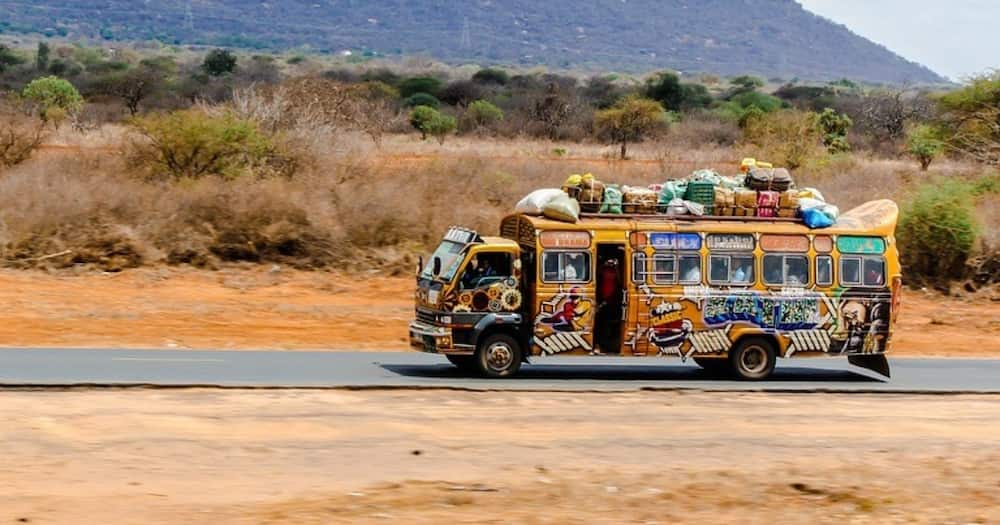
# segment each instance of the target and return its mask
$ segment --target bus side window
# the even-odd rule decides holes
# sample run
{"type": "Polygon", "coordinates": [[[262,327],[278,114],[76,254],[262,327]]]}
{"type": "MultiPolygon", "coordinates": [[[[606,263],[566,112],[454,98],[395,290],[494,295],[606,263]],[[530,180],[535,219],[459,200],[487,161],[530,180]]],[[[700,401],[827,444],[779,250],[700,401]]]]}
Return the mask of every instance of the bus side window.
{"type": "Polygon", "coordinates": [[[671,255],[657,254],[653,256],[653,282],[657,284],[671,284],[675,282],[677,278],[676,269],[676,259],[671,255]]]}
{"type": "Polygon", "coordinates": [[[817,256],[816,261],[816,284],[819,286],[830,286],[833,284],[832,265],[832,258],[829,256],[817,256]]]}
{"type": "Polygon", "coordinates": [[[590,253],[569,251],[553,252],[546,251],[542,254],[543,282],[550,283],[585,283],[590,281],[590,253]]]}
{"type": "Polygon", "coordinates": [[[864,281],[864,286],[881,286],[885,284],[885,264],[883,258],[867,257],[863,259],[864,281]]]}
{"type": "Polygon", "coordinates": [[[709,281],[712,283],[726,283],[729,281],[730,271],[730,257],[726,255],[712,255],[710,258],[710,270],[709,281]]]}
{"type": "Polygon", "coordinates": [[[633,253],[632,281],[635,283],[645,283],[647,274],[647,257],[645,253],[639,252],[633,253]]]}
{"type": "Polygon", "coordinates": [[[809,281],[809,269],[808,258],[803,255],[791,255],[769,254],[764,256],[763,265],[765,284],[775,286],[806,286],[809,281]]]}
{"type": "Polygon", "coordinates": [[[701,256],[698,254],[682,254],[679,258],[679,273],[681,282],[687,284],[700,284],[702,280],[701,261],[701,256]]]}
{"type": "Polygon", "coordinates": [[[862,284],[861,277],[861,260],[857,257],[846,257],[842,256],[840,263],[840,284],[843,286],[857,286],[862,284]]]}

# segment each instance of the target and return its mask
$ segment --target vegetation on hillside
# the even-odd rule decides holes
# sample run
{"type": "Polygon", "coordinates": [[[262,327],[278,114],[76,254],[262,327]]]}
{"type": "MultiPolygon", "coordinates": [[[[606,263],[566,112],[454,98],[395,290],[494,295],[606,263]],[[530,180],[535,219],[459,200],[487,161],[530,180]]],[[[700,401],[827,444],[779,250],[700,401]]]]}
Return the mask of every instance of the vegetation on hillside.
{"type": "Polygon", "coordinates": [[[591,2],[507,0],[503,2],[433,2],[426,0],[399,2],[310,2],[291,0],[273,2],[160,0],[156,2],[106,0],[97,3],[68,0],[0,1],[0,33],[20,33],[95,42],[137,41],[277,51],[304,49],[348,55],[351,60],[362,62],[374,57],[430,56],[452,63],[507,64],[635,71],[667,66],[686,73],[742,74],[747,72],[790,79],[833,80],[845,77],[873,82],[900,84],[943,83],[944,79],[841,26],[809,12],[794,0],[705,0],[694,2],[651,0],[591,2]]]}
{"type": "Polygon", "coordinates": [[[997,249],[1000,217],[995,207],[996,182],[987,172],[1000,162],[1000,137],[990,120],[1000,113],[1000,77],[991,73],[947,93],[862,87],[850,82],[774,85],[754,76],[683,78],[672,72],[657,72],[639,80],[605,75],[588,78],[540,72],[428,68],[390,69],[362,65],[324,69],[311,58],[242,54],[216,50],[200,55],[46,45],[15,51],[0,77],[4,91],[0,108],[0,261],[13,266],[93,264],[110,270],[157,262],[214,266],[226,261],[283,262],[306,267],[400,265],[392,253],[412,253],[434,243],[442,228],[457,222],[491,231],[498,217],[525,191],[566,175],[548,160],[571,163],[567,149],[602,150],[609,167],[626,174],[625,184],[682,176],[693,167],[673,163],[710,153],[706,166],[754,155],[794,169],[802,185],[819,185],[844,206],[880,196],[895,198],[906,204],[900,236],[908,276],[930,280],[963,275],[963,267],[997,249]],[[413,147],[442,151],[457,141],[510,150],[497,156],[516,157],[525,143],[546,152],[529,162],[501,161],[484,154],[420,167],[379,163],[386,141],[397,146],[408,133],[413,147]],[[36,153],[49,136],[71,141],[109,135],[106,149],[69,157],[36,153]],[[961,231],[961,242],[945,262],[938,233],[961,231]],[[619,163],[637,156],[656,165],[619,163]],[[57,127],[68,116],[72,126],[57,127]]]}

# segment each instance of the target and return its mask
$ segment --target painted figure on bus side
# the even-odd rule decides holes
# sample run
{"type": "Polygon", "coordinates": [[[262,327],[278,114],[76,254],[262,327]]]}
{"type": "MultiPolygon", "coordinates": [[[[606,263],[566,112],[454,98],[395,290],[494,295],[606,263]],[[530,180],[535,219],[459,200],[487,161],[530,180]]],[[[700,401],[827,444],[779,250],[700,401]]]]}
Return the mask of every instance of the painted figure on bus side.
{"type": "Polygon", "coordinates": [[[574,332],[582,330],[584,324],[584,319],[591,309],[591,301],[583,298],[579,288],[573,287],[569,292],[556,306],[555,312],[550,315],[540,317],[539,322],[552,328],[552,330],[560,332],[574,332]]]}
{"type": "Polygon", "coordinates": [[[683,318],[683,307],[678,303],[663,302],[652,309],[651,326],[648,332],[648,340],[659,349],[660,354],[679,354],[681,346],[687,341],[693,330],[693,325],[690,320],[683,318]]]}

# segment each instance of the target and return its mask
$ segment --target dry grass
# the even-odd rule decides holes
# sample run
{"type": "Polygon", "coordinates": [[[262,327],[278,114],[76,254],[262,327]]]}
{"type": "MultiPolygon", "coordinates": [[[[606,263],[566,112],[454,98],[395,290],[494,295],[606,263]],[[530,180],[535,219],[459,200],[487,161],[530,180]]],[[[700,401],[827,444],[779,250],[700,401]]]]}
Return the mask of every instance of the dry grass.
{"type": "MultiPolygon", "coordinates": [[[[558,186],[568,173],[591,172],[605,181],[629,184],[646,184],[684,176],[701,167],[733,173],[740,158],[760,154],[751,148],[721,145],[695,148],[690,132],[672,133],[657,141],[634,146],[630,161],[616,161],[614,148],[592,143],[565,143],[518,139],[454,138],[442,145],[410,135],[387,135],[380,150],[366,136],[326,129],[307,138],[301,127],[286,135],[287,140],[304,142],[309,158],[303,171],[291,178],[245,179],[229,182],[213,178],[173,183],[143,182],[130,173],[118,152],[126,134],[120,126],[108,126],[81,134],[64,128],[52,139],[56,144],[22,164],[0,172],[0,257],[4,265],[16,267],[90,265],[110,270],[160,263],[187,264],[212,268],[226,261],[274,262],[305,268],[329,267],[410,269],[416,254],[435,243],[447,226],[460,223],[493,234],[500,220],[524,194],[535,188],[558,186]]],[[[795,172],[801,186],[817,186],[844,210],[874,198],[903,199],[913,185],[928,176],[972,176],[980,172],[973,166],[948,161],[933,165],[931,174],[920,173],[913,162],[847,156],[810,164],[795,172]]],[[[1000,217],[994,202],[983,205],[981,217],[989,244],[996,246],[1000,217]]]]}

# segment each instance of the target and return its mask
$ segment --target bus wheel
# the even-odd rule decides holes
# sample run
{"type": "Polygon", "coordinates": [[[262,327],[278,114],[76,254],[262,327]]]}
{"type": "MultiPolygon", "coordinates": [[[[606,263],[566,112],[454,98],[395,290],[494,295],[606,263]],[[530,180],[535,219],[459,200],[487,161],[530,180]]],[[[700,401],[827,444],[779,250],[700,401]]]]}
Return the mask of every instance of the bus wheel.
{"type": "Polygon", "coordinates": [[[483,376],[491,378],[504,378],[516,375],[520,368],[522,360],[522,355],[520,346],[514,338],[504,334],[495,334],[485,338],[478,346],[475,356],[476,365],[483,376]]]}
{"type": "Polygon", "coordinates": [[[470,372],[476,370],[476,365],[475,356],[465,355],[446,355],[447,360],[460,370],[464,372],[470,372]]]}
{"type": "Polygon", "coordinates": [[[759,380],[767,378],[774,370],[776,362],[776,352],[773,345],[769,340],[762,338],[746,338],[730,351],[729,360],[732,370],[740,379],[749,380],[759,380]]]}
{"type": "Polygon", "coordinates": [[[729,371],[729,362],[724,358],[693,358],[696,364],[710,374],[720,374],[729,371]]]}

